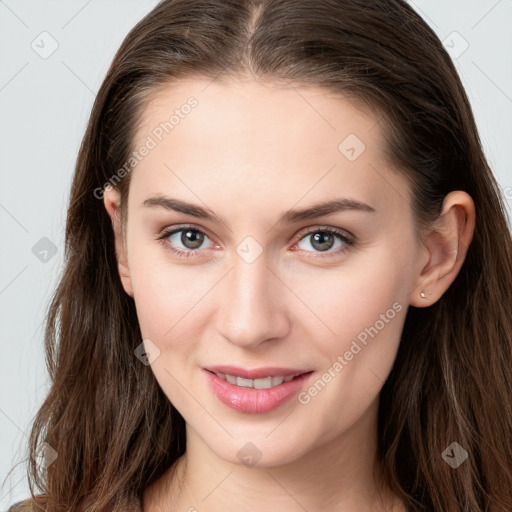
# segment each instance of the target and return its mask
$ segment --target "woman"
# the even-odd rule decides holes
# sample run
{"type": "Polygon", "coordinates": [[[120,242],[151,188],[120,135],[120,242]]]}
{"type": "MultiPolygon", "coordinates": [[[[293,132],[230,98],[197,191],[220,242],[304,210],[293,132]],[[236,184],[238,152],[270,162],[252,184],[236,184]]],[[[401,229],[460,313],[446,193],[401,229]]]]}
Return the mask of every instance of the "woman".
{"type": "MultiPolygon", "coordinates": [[[[209,510],[509,511],[512,507],[512,296],[512,242],[498,186],[483,153],[471,108],[451,59],[430,27],[402,0],[283,1],[164,0],[129,33],[119,50],[97,96],[77,161],[66,225],[66,265],[47,319],[46,345],[53,385],[34,422],[29,452],[47,454],[42,468],[31,458],[32,479],[43,492],[38,499],[44,510],[209,510]]],[[[31,499],[11,509],[31,510],[31,499]]]]}

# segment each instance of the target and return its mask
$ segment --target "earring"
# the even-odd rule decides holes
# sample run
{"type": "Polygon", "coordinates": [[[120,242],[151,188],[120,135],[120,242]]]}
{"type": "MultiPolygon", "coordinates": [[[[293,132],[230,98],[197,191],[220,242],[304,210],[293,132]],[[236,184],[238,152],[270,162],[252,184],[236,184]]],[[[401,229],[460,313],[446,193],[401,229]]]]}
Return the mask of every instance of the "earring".
{"type": "MultiPolygon", "coordinates": [[[[423,298],[427,298],[427,296],[423,290],[420,294],[421,297],[423,298]]],[[[427,293],[430,295],[433,293],[430,291],[427,293]]]]}

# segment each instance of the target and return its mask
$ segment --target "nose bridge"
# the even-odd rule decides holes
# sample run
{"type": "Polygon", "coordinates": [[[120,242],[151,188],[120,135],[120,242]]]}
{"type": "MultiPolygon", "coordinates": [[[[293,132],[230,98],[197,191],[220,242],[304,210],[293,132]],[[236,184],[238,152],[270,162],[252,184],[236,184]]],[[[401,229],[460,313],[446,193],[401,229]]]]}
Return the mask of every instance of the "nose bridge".
{"type": "Polygon", "coordinates": [[[221,291],[222,295],[219,308],[217,329],[226,338],[233,343],[246,346],[256,345],[268,339],[281,336],[286,323],[282,311],[277,304],[282,293],[277,289],[282,285],[269,269],[267,259],[264,253],[259,254],[254,260],[247,256],[250,252],[240,252],[240,248],[244,248],[243,242],[233,256],[233,268],[226,278],[224,286],[221,291]]]}

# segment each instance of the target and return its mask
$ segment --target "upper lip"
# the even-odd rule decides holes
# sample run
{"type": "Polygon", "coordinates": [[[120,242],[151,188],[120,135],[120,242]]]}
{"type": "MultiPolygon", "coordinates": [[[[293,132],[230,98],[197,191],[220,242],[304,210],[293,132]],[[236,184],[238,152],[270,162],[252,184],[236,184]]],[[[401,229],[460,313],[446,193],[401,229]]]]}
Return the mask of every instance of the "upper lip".
{"type": "Polygon", "coordinates": [[[206,370],[215,373],[222,373],[248,379],[256,379],[270,377],[276,377],[280,376],[285,377],[292,375],[296,376],[301,374],[310,372],[312,370],[280,367],[265,367],[250,369],[246,369],[239,367],[228,365],[220,365],[218,366],[213,366],[205,367],[206,370]]]}

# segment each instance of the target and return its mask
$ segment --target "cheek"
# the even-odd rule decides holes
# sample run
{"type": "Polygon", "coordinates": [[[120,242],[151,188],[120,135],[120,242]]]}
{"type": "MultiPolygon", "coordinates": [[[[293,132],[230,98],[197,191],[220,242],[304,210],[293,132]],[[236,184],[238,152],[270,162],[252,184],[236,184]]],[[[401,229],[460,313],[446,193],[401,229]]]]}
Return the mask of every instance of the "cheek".
{"type": "Polygon", "coordinates": [[[133,242],[129,248],[129,262],[130,276],[138,318],[143,338],[149,338],[153,340],[160,346],[165,339],[173,334],[175,323],[186,313],[186,303],[191,300],[192,296],[190,289],[190,283],[183,282],[182,275],[178,267],[173,267],[166,263],[163,249],[133,242]]]}
{"type": "Polygon", "coordinates": [[[410,284],[412,277],[412,258],[403,245],[400,254],[392,247],[383,244],[349,258],[337,268],[308,270],[304,272],[296,272],[288,278],[296,294],[309,308],[301,308],[301,322],[310,317],[309,324],[316,323],[326,334],[324,341],[318,340],[325,352],[332,352],[333,345],[343,348],[344,343],[356,337],[359,333],[372,326],[381,319],[381,315],[394,318],[395,309],[406,309],[410,284]],[[393,303],[401,306],[393,309],[393,303]]]}
{"type": "Polygon", "coordinates": [[[333,422],[341,426],[358,417],[377,396],[390,372],[398,349],[406,313],[409,282],[412,277],[412,260],[406,250],[399,256],[391,247],[383,247],[368,252],[367,256],[339,270],[336,276],[326,281],[321,281],[323,293],[320,288],[315,288],[308,297],[317,307],[323,321],[331,330],[329,336],[316,336],[316,349],[323,354],[324,365],[319,372],[319,378],[300,398],[300,403],[309,404],[315,411],[319,422],[328,424],[333,422]],[[333,403],[337,403],[347,416],[339,415],[332,407],[333,403]]]}
{"type": "Polygon", "coordinates": [[[205,293],[204,286],[199,285],[197,275],[191,266],[171,264],[159,250],[134,250],[131,255],[130,270],[138,321],[143,339],[150,339],[159,349],[159,357],[151,363],[151,370],[164,393],[179,410],[184,410],[191,398],[179,383],[187,381],[191,378],[190,370],[196,367],[201,337],[201,326],[197,320],[200,313],[200,301],[205,293]]]}
{"type": "Polygon", "coordinates": [[[194,339],[196,332],[197,323],[193,321],[201,312],[201,300],[207,291],[204,285],[197,284],[197,276],[181,267],[177,269],[169,266],[163,266],[153,265],[135,273],[133,278],[134,296],[138,318],[142,334],[146,337],[153,338],[161,343],[176,343],[176,339],[194,339]]]}

